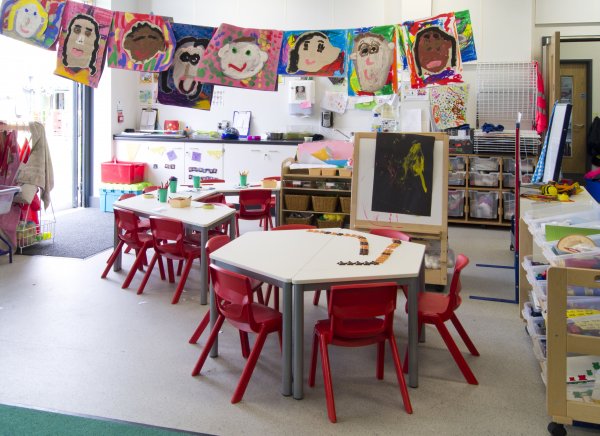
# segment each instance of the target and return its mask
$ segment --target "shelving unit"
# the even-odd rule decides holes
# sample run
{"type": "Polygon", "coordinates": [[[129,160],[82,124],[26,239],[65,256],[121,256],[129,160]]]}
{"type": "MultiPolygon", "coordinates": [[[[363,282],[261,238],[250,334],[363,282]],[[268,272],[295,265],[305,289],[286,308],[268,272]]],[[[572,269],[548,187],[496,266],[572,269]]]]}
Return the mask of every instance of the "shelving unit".
{"type": "Polygon", "coordinates": [[[308,169],[290,169],[290,165],[295,162],[293,158],[288,158],[282,163],[281,192],[282,207],[280,209],[280,224],[301,223],[325,227],[347,227],[349,223],[351,188],[352,180],[351,176],[341,176],[337,175],[310,175],[308,169]],[[317,219],[324,214],[336,214],[344,217],[341,222],[323,223],[317,219]],[[322,197],[322,203],[332,203],[334,206],[329,210],[318,209],[318,205],[312,197],[322,197]],[[305,202],[305,207],[295,207],[301,202],[305,202]],[[328,202],[327,198],[336,199],[328,202]]]}
{"type": "MultiPolygon", "coordinates": [[[[449,154],[448,197],[448,223],[481,224],[499,226],[510,226],[515,204],[514,189],[516,180],[515,169],[515,159],[511,155],[491,154],[449,154]]],[[[535,157],[522,157],[521,162],[522,182],[528,182],[535,167],[535,157]]]]}
{"type": "MultiPolygon", "coordinates": [[[[521,217],[519,229],[519,301],[522,315],[527,322],[527,330],[532,337],[534,353],[540,362],[541,377],[547,387],[547,409],[552,421],[547,428],[552,435],[558,436],[566,434],[564,424],[571,424],[576,421],[600,424],[600,405],[569,398],[567,391],[567,372],[569,355],[573,353],[584,355],[600,355],[600,337],[578,335],[567,332],[567,316],[568,286],[575,286],[589,288],[600,288],[598,282],[599,270],[575,268],[572,255],[558,256],[549,252],[544,236],[543,223],[556,220],[563,221],[569,216],[574,220],[578,217],[585,221],[585,216],[600,215],[597,202],[585,191],[573,197],[573,203],[541,203],[522,198],[520,202],[521,217]],[[547,280],[538,280],[545,269],[547,280]]],[[[600,251],[594,255],[600,260],[600,251]]]]}

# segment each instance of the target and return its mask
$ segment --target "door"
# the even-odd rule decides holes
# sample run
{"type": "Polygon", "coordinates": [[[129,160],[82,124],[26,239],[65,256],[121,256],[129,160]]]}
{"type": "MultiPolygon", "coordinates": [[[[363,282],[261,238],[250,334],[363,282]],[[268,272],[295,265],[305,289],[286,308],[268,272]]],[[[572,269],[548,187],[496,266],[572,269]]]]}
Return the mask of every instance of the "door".
{"type": "Polygon", "coordinates": [[[548,98],[549,114],[551,113],[554,103],[559,99],[560,93],[560,32],[555,32],[554,36],[550,37],[549,43],[547,46],[547,53],[546,57],[547,61],[547,77],[548,81],[547,85],[548,91],[548,98]]]}
{"type": "Polygon", "coordinates": [[[588,64],[584,62],[561,61],[560,70],[560,81],[561,87],[560,102],[572,103],[572,112],[564,150],[561,169],[563,173],[570,174],[584,174],[586,171],[586,139],[588,128],[587,124],[588,114],[587,115],[589,93],[587,88],[588,80],[588,64]]]}

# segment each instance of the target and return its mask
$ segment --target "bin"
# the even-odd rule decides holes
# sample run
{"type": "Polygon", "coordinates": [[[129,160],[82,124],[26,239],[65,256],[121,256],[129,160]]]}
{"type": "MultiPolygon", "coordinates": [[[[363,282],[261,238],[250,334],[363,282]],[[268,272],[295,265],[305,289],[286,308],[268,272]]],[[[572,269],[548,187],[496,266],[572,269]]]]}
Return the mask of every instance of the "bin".
{"type": "Polygon", "coordinates": [[[113,183],[132,184],[142,182],[144,178],[145,163],[137,162],[120,162],[115,160],[111,162],[105,162],[101,164],[101,181],[104,183],[113,183]]]}

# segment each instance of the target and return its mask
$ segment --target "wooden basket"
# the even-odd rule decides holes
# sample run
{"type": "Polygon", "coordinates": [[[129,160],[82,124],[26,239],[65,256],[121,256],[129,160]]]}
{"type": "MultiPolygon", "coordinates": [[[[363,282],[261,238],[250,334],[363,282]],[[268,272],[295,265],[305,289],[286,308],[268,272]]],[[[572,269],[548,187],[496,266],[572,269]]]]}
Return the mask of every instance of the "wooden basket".
{"type": "Polygon", "coordinates": [[[338,175],[342,177],[351,177],[352,175],[352,169],[350,168],[341,168],[336,171],[338,171],[338,175]]]}
{"type": "Polygon", "coordinates": [[[350,213],[351,203],[351,197],[339,197],[341,212],[346,213],[350,213]]]}
{"type": "Polygon", "coordinates": [[[169,199],[169,203],[171,207],[178,208],[183,208],[190,207],[191,203],[191,197],[175,197],[169,199]]]}
{"type": "Polygon", "coordinates": [[[337,197],[333,196],[312,196],[313,210],[317,212],[335,212],[337,203],[337,197]]]}
{"type": "Polygon", "coordinates": [[[313,215],[311,214],[310,216],[304,217],[286,217],[285,222],[287,224],[298,224],[311,225],[312,223],[313,215]]]}
{"type": "Polygon", "coordinates": [[[285,201],[286,209],[293,210],[304,211],[308,209],[309,201],[310,197],[307,195],[297,195],[285,194],[285,201]]]}
{"type": "Polygon", "coordinates": [[[316,219],[317,227],[320,228],[342,228],[344,220],[339,220],[333,221],[316,219]]]}
{"type": "Polygon", "coordinates": [[[309,168],[308,170],[308,174],[311,176],[320,176],[321,174],[321,168],[309,168]]]}
{"type": "Polygon", "coordinates": [[[324,176],[335,176],[337,172],[337,169],[335,168],[321,168],[321,175],[324,176]]]}

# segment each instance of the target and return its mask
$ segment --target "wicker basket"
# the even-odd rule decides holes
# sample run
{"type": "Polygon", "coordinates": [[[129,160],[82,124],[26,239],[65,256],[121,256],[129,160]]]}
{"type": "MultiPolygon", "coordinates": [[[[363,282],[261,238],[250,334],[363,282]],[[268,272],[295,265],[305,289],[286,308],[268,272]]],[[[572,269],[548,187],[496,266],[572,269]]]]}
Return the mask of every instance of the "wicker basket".
{"type": "Polygon", "coordinates": [[[344,220],[339,220],[333,221],[316,219],[317,227],[320,228],[342,228],[344,220]]]}
{"type": "Polygon", "coordinates": [[[293,210],[304,211],[308,209],[309,202],[310,198],[308,195],[296,195],[286,194],[285,199],[286,209],[293,210]]]}
{"type": "Polygon", "coordinates": [[[304,217],[292,217],[290,216],[286,217],[285,222],[287,224],[300,224],[311,225],[312,223],[313,215],[311,214],[310,216],[304,217]]]}
{"type": "Polygon", "coordinates": [[[346,213],[350,213],[351,203],[351,197],[339,197],[341,212],[346,213]]]}
{"type": "Polygon", "coordinates": [[[313,210],[317,212],[335,212],[337,203],[337,197],[333,196],[312,196],[313,210]]]}

